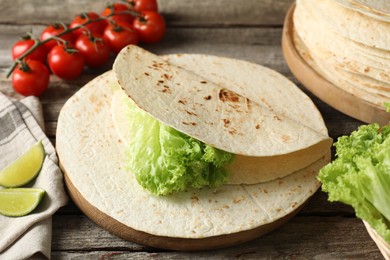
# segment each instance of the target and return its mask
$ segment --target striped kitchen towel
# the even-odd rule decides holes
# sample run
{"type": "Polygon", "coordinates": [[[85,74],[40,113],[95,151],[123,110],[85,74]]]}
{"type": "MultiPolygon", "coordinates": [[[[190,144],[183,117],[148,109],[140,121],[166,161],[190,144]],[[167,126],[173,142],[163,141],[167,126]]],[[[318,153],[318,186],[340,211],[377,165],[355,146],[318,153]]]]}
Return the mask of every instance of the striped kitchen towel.
{"type": "Polygon", "coordinates": [[[43,119],[41,106],[39,100],[34,97],[28,97],[20,101],[12,100],[0,93],[0,169],[4,168],[41,139],[45,149],[46,155],[42,168],[38,176],[28,187],[35,187],[44,189],[46,193],[38,208],[27,216],[19,217],[8,217],[0,215],[0,259],[25,259],[38,254],[51,258],[51,216],[61,207],[66,204],[67,198],[64,188],[62,175],[58,165],[58,161],[54,147],[46,136],[43,130],[43,119]]]}

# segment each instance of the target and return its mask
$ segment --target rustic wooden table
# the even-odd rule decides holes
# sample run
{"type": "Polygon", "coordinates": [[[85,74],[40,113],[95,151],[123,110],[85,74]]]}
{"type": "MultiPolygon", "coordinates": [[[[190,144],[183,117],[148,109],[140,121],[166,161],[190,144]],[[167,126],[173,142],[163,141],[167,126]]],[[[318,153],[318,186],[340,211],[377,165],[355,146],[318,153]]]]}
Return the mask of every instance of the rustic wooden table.
{"type": "MultiPolygon", "coordinates": [[[[114,258],[125,259],[129,258],[196,259],[200,258],[269,259],[279,258],[290,259],[382,259],[381,254],[365,229],[362,222],[354,216],[354,212],[350,207],[340,204],[327,202],[327,195],[318,191],[298,215],[285,225],[270,234],[248,243],[238,246],[214,251],[190,253],[173,252],[147,247],[123,240],[107,232],[92,222],[71,202],[55,214],[53,220],[52,259],[109,259],[114,258]]],[[[160,10],[167,20],[168,30],[165,39],[160,43],[143,47],[158,54],[179,53],[202,53],[243,59],[270,67],[286,76],[300,86],[289,70],[282,55],[281,40],[283,21],[286,11],[293,1],[289,0],[274,1],[270,0],[159,0],[160,10]]],[[[100,11],[106,1],[80,0],[36,0],[32,1],[18,0],[0,0],[0,91],[10,96],[19,97],[12,89],[10,80],[5,77],[7,69],[11,64],[11,46],[22,34],[29,31],[39,34],[47,23],[53,21],[70,21],[74,15],[83,11],[93,10],[100,11]]],[[[79,79],[72,81],[63,81],[52,76],[49,88],[40,98],[44,111],[46,132],[54,145],[56,138],[56,125],[59,112],[65,101],[87,82],[96,76],[111,68],[112,61],[102,68],[84,73],[79,79]]],[[[354,130],[362,123],[338,112],[308,93],[323,115],[331,137],[335,139],[354,130]]]]}

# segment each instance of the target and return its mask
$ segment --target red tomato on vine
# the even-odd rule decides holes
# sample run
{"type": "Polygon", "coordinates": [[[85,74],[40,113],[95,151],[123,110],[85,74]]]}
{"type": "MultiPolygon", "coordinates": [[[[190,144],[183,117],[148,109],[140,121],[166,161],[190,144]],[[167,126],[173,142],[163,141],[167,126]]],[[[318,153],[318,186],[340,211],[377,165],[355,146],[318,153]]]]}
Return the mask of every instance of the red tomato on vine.
{"type": "Polygon", "coordinates": [[[129,0],[128,2],[132,5],[134,10],[139,12],[140,11],[144,11],[148,10],[157,12],[158,10],[158,5],[156,0],[129,0]]]}
{"type": "Polygon", "coordinates": [[[14,90],[20,94],[27,96],[33,95],[34,96],[39,96],[47,89],[50,75],[49,71],[46,66],[42,63],[36,60],[27,60],[24,64],[20,64],[20,65],[16,67],[12,75],[12,83],[14,90]]]}
{"type": "MultiPolygon", "coordinates": [[[[108,23],[104,20],[100,20],[100,21],[93,22],[86,25],[85,26],[84,28],[80,28],[72,32],[77,36],[78,36],[89,31],[93,34],[102,34],[103,31],[107,24],[108,23]]],[[[86,23],[90,20],[94,20],[100,18],[100,17],[97,13],[93,12],[89,12],[87,13],[83,13],[79,15],[78,15],[72,20],[70,24],[70,28],[74,28],[78,26],[82,25],[86,23]]]]}
{"type": "MultiPolygon", "coordinates": [[[[28,38],[27,38],[16,42],[13,46],[12,49],[12,54],[13,60],[15,60],[21,56],[31,48],[35,45],[35,40],[28,38]]],[[[44,63],[46,62],[47,51],[44,45],[37,47],[34,51],[25,58],[25,60],[36,60],[41,62],[44,63]]]]}
{"type": "MultiPolygon", "coordinates": [[[[40,40],[43,41],[49,38],[57,35],[63,32],[65,29],[63,25],[58,23],[53,23],[55,24],[50,25],[44,29],[40,36],[40,40]]],[[[75,39],[75,35],[71,32],[70,32],[58,37],[66,41],[72,43],[73,43],[75,39]]],[[[57,45],[57,40],[54,39],[49,41],[44,44],[48,51],[52,48],[56,45],[57,45]]]]}
{"type": "Polygon", "coordinates": [[[112,52],[117,53],[119,53],[120,50],[126,46],[130,44],[134,44],[134,45],[138,44],[138,35],[132,27],[132,25],[128,23],[122,22],[117,22],[115,23],[110,23],[106,28],[103,34],[103,38],[106,44],[108,45],[112,52]]]}
{"type": "Polygon", "coordinates": [[[100,35],[89,36],[82,34],[76,39],[75,45],[76,49],[84,56],[86,65],[92,68],[101,66],[108,61],[110,54],[110,48],[105,43],[100,35]]]}
{"type": "Polygon", "coordinates": [[[140,41],[146,43],[152,43],[160,41],[163,37],[166,31],[166,26],[164,18],[158,13],[154,11],[141,11],[141,16],[136,18],[133,22],[134,29],[135,29],[139,36],[140,41]]]}
{"type": "MultiPolygon", "coordinates": [[[[127,5],[123,3],[112,3],[114,4],[109,4],[103,11],[101,14],[103,17],[107,17],[109,15],[113,13],[118,13],[128,11],[130,10],[128,5],[127,5]]],[[[110,16],[109,19],[110,19],[117,22],[124,22],[131,23],[133,19],[133,16],[129,13],[120,13],[122,14],[118,14],[110,16]]]]}
{"type": "Polygon", "coordinates": [[[48,57],[48,64],[51,70],[54,74],[60,78],[65,79],[73,79],[79,76],[83,72],[85,61],[83,56],[80,52],[75,49],[71,47],[70,48],[62,45],[57,45],[49,52],[48,57]]]}

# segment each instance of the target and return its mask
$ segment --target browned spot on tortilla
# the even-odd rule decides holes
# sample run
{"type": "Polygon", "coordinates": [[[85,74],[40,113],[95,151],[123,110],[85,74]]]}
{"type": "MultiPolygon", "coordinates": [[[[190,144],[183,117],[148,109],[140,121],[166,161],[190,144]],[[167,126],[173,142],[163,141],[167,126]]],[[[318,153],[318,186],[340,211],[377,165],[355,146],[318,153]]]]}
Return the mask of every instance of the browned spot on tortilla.
{"type": "Polygon", "coordinates": [[[269,190],[264,189],[264,191],[263,189],[264,193],[266,193],[267,195],[268,191],[269,190]]]}
{"type": "Polygon", "coordinates": [[[283,135],[282,138],[283,142],[287,142],[291,140],[291,137],[287,135],[283,135]]]}
{"type": "Polygon", "coordinates": [[[277,121],[281,121],[281,119],[276,115],[274,115],[274,119],[279,120],[277,121]]]}
{"type": "Polygon", "coordinates": [[[203,84],[207,84],[207,81],[202,81],[199,83],[203,84]]]}
{"type": "Polygon", "coordinates": [[[180,103],[184,105],[187,104],[187,100],[183,99],[179,100],[178,103],[180,103]]]}
{"type": "Polygon", "coordinates": [[[170,79],[172,78],[172,75],[164,74],[163,76],[164,78],[169,80],[170,79]]]}
{"type": "Polygon", "coordinates": [[[227,101],[234,102],[238,102],[239,100],[239,96],[235,93],[226,89],[221,89],[219,93],[219,99],[224,102],[227,101]]]}
{"type": "Polygon", "coordinates": [[[187,125],[194,125],[192,126],[198,125],[194,122],[187,122],[183,121],[182,124],[187,125]]]}
{"type": "Polygon", "coordinates": [[[268,108],[269,109],[272,111],[273,111],[273,109],[271,105],[263,98],[260,99],[268,108]]]}
{"type": "Polygon", "coordinates": [[[298,205],[297,201],[296,203],[295,201],[291,206],[292,208],[296,208],[298,205]]]}
{"type": "Polygon", "coordinates": [[[252,107],[252,103],[247,97],[245,101],[246,101],[246,103],[248,112],[249,111],[250,111],[252,107]]]}
{"type": "Polygon", "coordinates": [[[164,83],[164,81],[162,80],[157,81],[160,83],[164,83]]]}
{"type": "Polygon", "coordinates": [[[171,91],[169,87],[165,85],[164,85],[162,90],[160,90],[164,93],[171,93],[171,91]]]}
{"type": "Polygon", "coordinates": [[[197,116],[197,114],[193,112],[186,110],[186,113],[193,116],[197,116]]]}
{"type": "Polygon", "coordinates": [[[364,70],[365,73],[368,73],[370,71],[370,67],[366,67],[364,70]]]}
{"type": "Polygon", "coordinates": [[[229,129],[228,133],[233,135],[236,134],[237,134],[237,130],[233,128],[229,129]]]}
{"type": "Polygon", "coordinates": [[[92,103],[96,103],[97,99],[98,100],[97,96],[93,95],[92,94],[89,98],[89,101],[92,103]]]}
{"type": "Polygon", "coordinates": [[[227,209],[231,208],[227,205],[223,205],[222,208],[227,209]]]}
{"type": "Polygon", "coordinates": [[[147,76],[149,76],[149,73],[145,72],[143,73],[147,76]]]}
{"type": "Polygon", "coordinates": [[[212,98],[211,95],[207,95],[209,96],[205,96],[204,99],[206,100],[210,100],[212,98]]]}
{"type": "Polygon", "coordinates": [[[226,127],[230,124],[230,120],[226,119],[222,119],[224,123],[224,127],[226,127]]]}
{"type": "Polygon", "coordinates": [[[229,103],[228,106],[233,108],[234,109],[238,112],[242,112],[242,110],[237,109],[241,107],[239,104],[233,104],[229,103]]]}
{"type": "Polygon", "coordinates": [[[260,129],[260,125],[258,124],[256,124],[255,128],[258,129],[260,129]]]}
{"type": "Polygon", "coordinates": [[[240,198],[236,198],[238,199],[234,199],[233,202],[235,204],[241,203],[240,202],[244,199],[240,198]]]}
{"type": "Polygon", "coordinates": [[[196,196],[192,196],[191,199],[193,203],[197,203],[199,200],[200,199],[196,196]]]}

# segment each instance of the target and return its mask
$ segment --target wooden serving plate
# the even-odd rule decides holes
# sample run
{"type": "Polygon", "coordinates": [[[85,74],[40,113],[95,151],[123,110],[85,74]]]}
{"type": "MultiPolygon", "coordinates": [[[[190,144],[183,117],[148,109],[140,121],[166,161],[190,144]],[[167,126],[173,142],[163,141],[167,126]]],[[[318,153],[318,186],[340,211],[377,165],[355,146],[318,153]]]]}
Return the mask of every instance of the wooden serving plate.
{"type": "Polygon", "coordinates": [[[376,122],[382,125],[388,124],[390,120],[390,113],[388,113],[384,110],[371,103],[361,99],[349,93],[344,91],[327,80],[312,68],[302,57],[295,46],[293,38],[294,32],[293,14],[295,8],[295,4],[293,4],[288,11],[285,18],[282,39],[282,49],[287,64],[294,75],[309,91],[332,107],[347,115],[367,123],[371,123],[376,122]]]}

